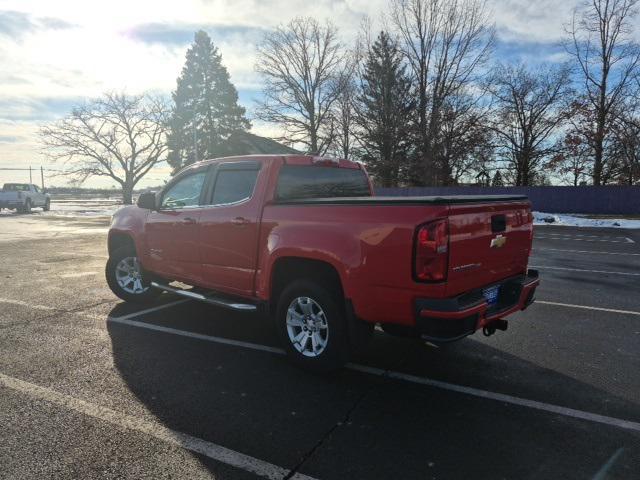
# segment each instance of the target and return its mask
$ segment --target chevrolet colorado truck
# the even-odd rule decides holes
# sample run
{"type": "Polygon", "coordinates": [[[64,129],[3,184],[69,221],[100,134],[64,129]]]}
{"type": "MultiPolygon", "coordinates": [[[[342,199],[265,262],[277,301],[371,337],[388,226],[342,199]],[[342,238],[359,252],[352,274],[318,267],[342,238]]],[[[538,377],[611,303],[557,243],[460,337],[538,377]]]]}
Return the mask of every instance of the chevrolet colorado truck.
{"type": "Polygon", "coordinates": [[[30,213],[32,208],[37,207],[42,207],[44,211],[50,211],[50,198],[48,194],[42,192],[37,186],[32,184],[10,183],[5,183],[0,193],[0,211],[2,208],[11,209],[15,209],[20,213],[30,213]]]}
{"type": "Polygon", "coordinates": [[[529,201],[523,196],[375,197],[367,172],[359,163],[307,155],[232,157],[200,162],[183,169],[159,193],[147,192],[140,196],[136,206],[124,207],[114,215],[108,237],[107,283],[115,294],[126,301],[146,301],[165,291],[239,311],[262,313],[272,318],[288,357],[301,366],[321,372],[344,365],[353,349],[361,348],[377,323],[388,333],[419,337],[436,343],[460,339],[480,329],[487,335],[507,328],[505,317],[531,305],[538,282],[538,272],[527,267],[534,233],[529,201]]]}

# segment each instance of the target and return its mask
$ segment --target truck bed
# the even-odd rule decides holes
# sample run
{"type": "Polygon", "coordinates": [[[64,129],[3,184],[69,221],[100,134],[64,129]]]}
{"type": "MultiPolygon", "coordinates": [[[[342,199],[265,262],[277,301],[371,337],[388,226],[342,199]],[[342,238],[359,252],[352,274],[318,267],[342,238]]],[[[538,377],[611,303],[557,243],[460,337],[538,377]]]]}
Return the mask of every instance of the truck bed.
{"type": "Polygon", "coordinates": [[[446,205],[480,203],[507,202],[516,201],[520,202],[528,200],[527,195],[450,195],[446,196],[400,196],[378,197],[374,196],[370,197],[340,197],[301,199],[281,200],[277,200],[273,203],[283,205],[291,204],[298,205],[446,205]]]}

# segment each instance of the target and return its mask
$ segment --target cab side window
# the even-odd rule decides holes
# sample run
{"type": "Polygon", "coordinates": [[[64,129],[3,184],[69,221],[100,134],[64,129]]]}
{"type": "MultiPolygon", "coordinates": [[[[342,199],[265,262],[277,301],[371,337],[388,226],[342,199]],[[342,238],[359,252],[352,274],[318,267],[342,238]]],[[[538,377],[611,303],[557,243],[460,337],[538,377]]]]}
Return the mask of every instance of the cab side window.
{"type": "Polygon", "coordinates": [[[198,206],[200,202],[200,198],[207,173],[203,171],[188,175],[180,179],[165,191],[162,198],[161,208],[168,209],[176,209],[194,207],[198,206]]]}
{"type": "Polygon", "coordinates": [[[238,203],[251,198],[256,182],[259,171],[259,167],[254,164],[250,164],[245,166],[240,164],[227,167],[221,167],[217,174],[211,202],[212,205],[221,205],[238,203]]]}

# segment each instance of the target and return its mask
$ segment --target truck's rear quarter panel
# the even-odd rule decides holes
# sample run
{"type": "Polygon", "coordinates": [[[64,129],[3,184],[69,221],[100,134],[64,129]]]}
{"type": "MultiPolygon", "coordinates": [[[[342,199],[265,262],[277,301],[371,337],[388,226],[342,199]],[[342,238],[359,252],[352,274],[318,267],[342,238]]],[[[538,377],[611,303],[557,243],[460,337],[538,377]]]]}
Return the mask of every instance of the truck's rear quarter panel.
{"type": "Polygon", "coordinates": [[[264,209],[260,244],[267,250],[260,253],[258,296],[269,298],[270,272],[275,262],[284,257],[304,255],[309,258],[325,261],[334,266],[342,279],[345,296],[353,301],[358,317],[377,322],[405,319],[408,324],[412,316],[411,299],[418,295],[427,295],[437,297],[444,295],[445,284],[418,284],[412,280],[412,245],[416,225],[440,216],[446,216],[448,207],[444,206],[286,205],[269,205],[264,209]]]}

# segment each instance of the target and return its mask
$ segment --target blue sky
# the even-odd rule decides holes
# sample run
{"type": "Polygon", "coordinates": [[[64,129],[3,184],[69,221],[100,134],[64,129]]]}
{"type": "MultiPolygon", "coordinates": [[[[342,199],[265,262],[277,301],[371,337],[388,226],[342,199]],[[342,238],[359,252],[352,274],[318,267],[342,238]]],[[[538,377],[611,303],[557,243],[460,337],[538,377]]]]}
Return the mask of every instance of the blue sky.
{"type": "MultiPolygon", "coordinates": [[[[353,41],[365,16],[372,18],[375,29],[383,24],[382,15],[387,9],[387,2],[382,0],[206,0],[183,0],[176,2],[113,0],[109,2],[25,0],[0,0],[0,155],[0,167],[38,166],[46,163],[39,149],[36,132],[39,126],[65,115],[75,103],[107,91],[124,90],[130,93],[152,92],[169,95],[182,66],[185,53],[196,29],[206,30],[219,48],[243,103],[251,118],[254,99],[260,96],[260,80],[253,70],[256,45],[266,31],[296,15],[311,15],[321,19],[330,19],[338,26],[345,43],[353,41]]],[[[565,57],[559,42],[563,35],[563,24],[569,20],[575,1],[487,0],[498,35],[494,58],[503,61],[523,61],[530,64],[562,61],[565,57]]],[[[168,169],[161,168],[148,177],[148,184],[158,183],[168,175],[168,169]]],[[[254,121],[254,132],[261,134],[275,133],[273,127],[254,121]]],[[[2,172],[1,182],[12,174],[2,172]]],[[[63,180],[54,178],[53,183],[62,184],[63,180]]],[[[87,185],[99,185],[98,181],[89,181],[87,185]]]]}

